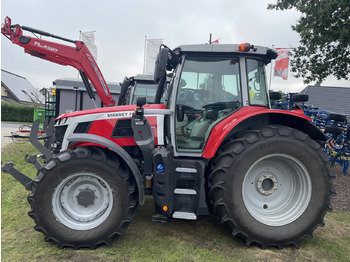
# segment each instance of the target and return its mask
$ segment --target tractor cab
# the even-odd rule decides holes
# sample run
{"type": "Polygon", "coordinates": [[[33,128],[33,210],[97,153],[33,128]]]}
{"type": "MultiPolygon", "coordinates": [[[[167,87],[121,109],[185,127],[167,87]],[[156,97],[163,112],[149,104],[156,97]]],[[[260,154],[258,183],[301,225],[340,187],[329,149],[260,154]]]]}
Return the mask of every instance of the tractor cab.
{"type": "Polygon", "coordinates": [[[154,79],[153,75],[144,75],[140,74],[129,78],[126,77],[122,83],[120,83],[121,91],[118,102],[118,105],[135,105],[137,101],[137,97],[141,96],[146,98],[147,103],[154,103],[154,99],[157,89],[158,84],[154,82],[154,79]]]}
{"type": "Polygon", "coordinates": [[[161,49],[157,58],[154,78],[159,85],[155,103],[164,93],[163,83],[167,71],[172,71],[172,76],[165,99],[167,108],[172,109],[174,113],[169,122],[170,127],[166,130],[175,130],[173,137],[170,131],[167,135],[172,144],[176,146],[176,154],[201,156],[212,130],[219,122],[246,106],[255,106],[265,108],[270,108],[266,80],[265,65],[277,56],[274,51],[265,47],[253,46],[249,44],[237,45],[204,45],[192,45],[180,46],[173,51],[167,48],[161,49]]]}

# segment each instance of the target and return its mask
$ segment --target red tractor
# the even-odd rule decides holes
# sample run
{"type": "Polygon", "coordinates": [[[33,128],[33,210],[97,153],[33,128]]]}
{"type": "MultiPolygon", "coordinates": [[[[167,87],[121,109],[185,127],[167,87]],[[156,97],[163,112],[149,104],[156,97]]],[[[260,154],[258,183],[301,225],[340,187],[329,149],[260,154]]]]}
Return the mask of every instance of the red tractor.
{"type": "Polygon", "coordinates": [[[47,129],[46,148],[35,137],[36,122],[33,127],[31,141],[42,153],[45,159],[45,165],[41,166],[36,159],[27,159],[38,168],[37,178],[32,180],[14,168],[12,163],[5,165],[2,170],[9,172],[31,192],[28,198],[31,209],[29,215],[36,223],[35,229],[43,233],[46,241],[56,242],[59,247],[92,248],[111,243],[126,230],[132,220],[138,205],[143,205],[147,194],[152,195],[155,207],[155,220],[170,219],[196,219],[202,215],[213,214],[232,235],[241,238],[247,245],[257,244],[264,248],[271,246],[282,248],[287,245],[298,246],[305,237],[311,238],[316,227],[324,225],[323,218],[330,209],[330,200],[333,194],[332,179],[328,158],[321,150],[325,139],[324,134],[310,122],[300,109],[288,111],[271,109],[266,81],[265,66],[277,57],[276,52],[270,48],[248,44],[184,45],[172,50],[164,46],[160,49],[155,66],[154,79],[158,86],[154,101],[149,105],[144,97],[139,97],[136,105],[113,106],[101,73],[83,43],[71,41],[77,46],[68,51],[58,44],[22,35],[22,29],[48,36],[53,35],[35,29],[11,24],[7,17],[1,32],[31,54],[61,64],[72,65],[80,71],[87,84],[89,79],[107,107],[75,112],[59,116],[47,129]]]}

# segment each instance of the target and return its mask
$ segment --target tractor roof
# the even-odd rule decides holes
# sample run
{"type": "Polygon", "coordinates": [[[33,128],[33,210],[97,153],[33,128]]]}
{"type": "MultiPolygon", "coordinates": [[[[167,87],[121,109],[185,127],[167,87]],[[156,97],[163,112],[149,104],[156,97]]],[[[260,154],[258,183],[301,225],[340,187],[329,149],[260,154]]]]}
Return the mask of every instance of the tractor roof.
{"type": "Polygon", "coordinates": [[[154,79],[154,76],[152,75],[143,74],[140,74],[133,76],[134,80],[139,81],[152,81],[153,83],[154,79]]]}
{"type": "Polygon", "coordinates": [[[277,53],[272,49],[267,47],[252,45],[247,43],[243,44],[202,44],[186,45],[182,45],[178,47],[183,53],[226,53],[245,54],[262,56],[266,56],[271,59],[277,58],[277,53]]]}

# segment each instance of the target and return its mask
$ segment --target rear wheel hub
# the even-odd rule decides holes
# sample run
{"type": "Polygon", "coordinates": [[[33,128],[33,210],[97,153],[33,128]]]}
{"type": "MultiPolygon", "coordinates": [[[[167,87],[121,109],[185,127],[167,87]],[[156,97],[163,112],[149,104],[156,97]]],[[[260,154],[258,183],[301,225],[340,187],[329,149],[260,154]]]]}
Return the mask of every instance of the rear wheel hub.
{"type": "Polygon", "coordinates": [[[87,207],[94,204],[95,195],[93,191],[91,189],[87,188],[81,191],[77,197],[78,204],[82,206],[87,207]]]}
{"type": "Polygon", "coordinates": [[[278,186],[278,182],[276,178],[273,174],[269,173],[263,173],[259,178],[257,182],[257,186],[258,190],[262,195],[267,196],[271,195],[272,194],[277,190],[278,186]]]}

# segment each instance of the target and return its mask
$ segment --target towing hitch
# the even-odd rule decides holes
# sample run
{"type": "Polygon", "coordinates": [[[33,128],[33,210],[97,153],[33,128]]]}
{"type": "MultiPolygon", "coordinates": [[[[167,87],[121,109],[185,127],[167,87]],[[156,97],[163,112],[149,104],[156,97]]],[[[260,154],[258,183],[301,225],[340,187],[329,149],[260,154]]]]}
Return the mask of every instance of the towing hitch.
{"type": "MultiPolygon", "coordinates": [[[[48,161],[52,156],[50,149],[51,145],[53,142],[54,118],[51,118],[50,121],[46,120],[44,124],[44,130],[46,134],[45,136],[37,136],[39,129],[40,119],[35,120],[32,126],[31,131],[29,138],[30,143],[37,149],[41,152],[43,158],[48,161]],[[45,140],[44,145],[38,140],[45,140]]],[[[12,176],[26,188],[24,189],[31,191],[32,189],[32,184],[33,180],[15,168],[13,162],[7,162],[2,168],[1,166],[1,171],[8,173],[12,176]]],[[[34,155],[29,156],[26,153],[25,157],[25,161],[34,165],[38,171],[42,167],[41,163],[37,160],[38,156],[34,155]]]]}

